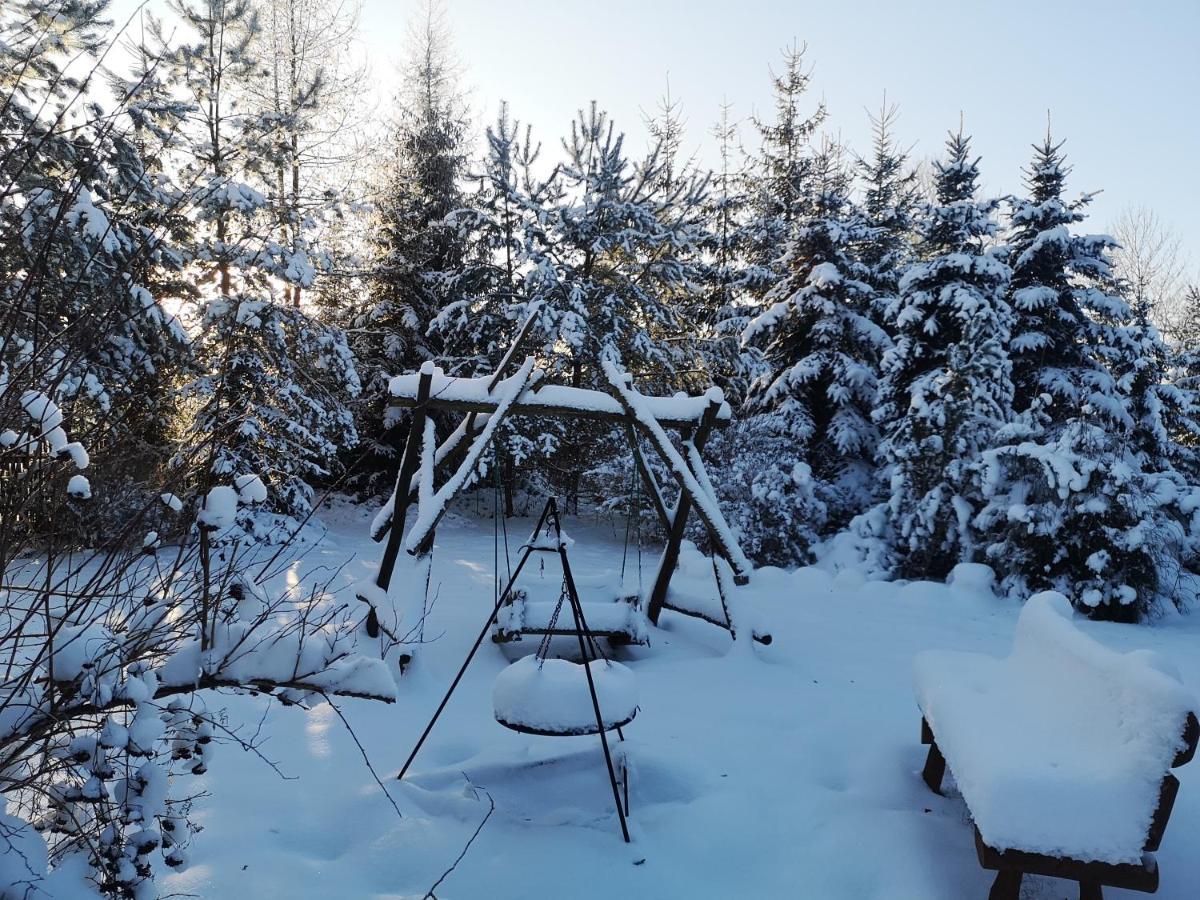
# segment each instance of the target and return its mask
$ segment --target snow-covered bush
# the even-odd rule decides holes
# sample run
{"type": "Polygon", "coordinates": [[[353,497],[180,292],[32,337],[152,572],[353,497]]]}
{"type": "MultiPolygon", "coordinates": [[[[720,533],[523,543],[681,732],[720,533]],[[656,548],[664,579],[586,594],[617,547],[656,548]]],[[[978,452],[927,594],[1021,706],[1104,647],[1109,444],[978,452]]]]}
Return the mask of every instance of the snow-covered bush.
{"type": "MultiPolygon", "coordinates": [[[[154,289],[180,295],[179,273],[190,257],[165,239],[187,238],[193,197],[174,188],[158,157],[175,132],[158,126],[174,105],[144,83],[109,112],[85,102],[88,58],[104,45],[103,3],[67,3],[50,12],[37,0],[0,3],[0,634],[0,796],[0,896],[32,897],[61,890],[64,896],[154,897],[154,871],[185,865],[194,785],[187,776],[206,772],[215,743],[253,746],[211,701],[216,689],[263,692],[290,704],[338,692],[390,701],[396,687],[384,646],[360,641],[358,600],[333,598],[318,586],[269,595],[257,583],[264,574],[245,547],[220,536],[241,507],[266,501],[271,467],[232,466],[202,490],[188,488],[188,467],[163,484],[158,464],[167,445],[168,386],[183,375],[191,353],[178,322],[165,312],[154,289]]],[[[291,349],[313,365],[326,349],[315,341],[291,349]]],[[[207,457],[194,446],[185,463],[201,467],[207,457]]],[[[298,415],[279,427],[302,431],[305,420],[298,415]]]]}
{"type": "Polygon", "coordinates": [[[1188,493],[1184,481],[1173,473],[1146,473],[1121,436],[1112,434],[1101,426],[1076,420],[1059,430],[1057,438],[1019,441],[985,452],[980,468],[985,504],[973,523],[983,535],[990,535],[983,557],[1003,574],[1002,587],[1019,597],[1048,588],[1067,594],[1078,608],[1096,617],[1134,622],[1150,611],[1172,589],[1159,578],[1168,558],[1178,559],[1185,536],[1180,502],[1188,493]]]}
{"type": "MultiPolygon", "coordinates": [[[[828,521],[828,508],[818,489],[810,466],[798,457],[795,438],[779,430],[771,417],[758,416],[737,421],[711,438],[707,450],[711,479],[730,526],[734,529],[748,558],[761,565],[792,566],[811,561],[810,550],[821,538],[814,524],[828,521]]],[[[703,535],[697,532],[694,537],[703,541],[703,535]]],[[[831,497],[830,491],[822,491],[826,498],[831,497]]]]}
{"type": "MultiPolygon", "coordinates": [[[[200,502],[196,517],[198,540],[172,550],[160,550],[157,533],[144,533],[139,550],[127,550],[117,540],[87,556],[21,552],[1,559],[0,621],[5,629],[0,686],[0,789],[10,813],[42,834],[46,847],[34,854],[21,880],[36,888],[48,875],[37,854],[46,858],[52,870],[85,863],[99,892],[112,897],[152,898],[156,868],[185,866],[192,833],[192,795],[186,776],[206,773],[216,744],[227,743],[253,750],[254,738],[244,737],[207,698],[218,688],[271,694],[288,705],[337,694],[391,701],[397,685],[381,645],[361,634],[357,602],[328,596],[320,587],[273,596],[258,586],[264,567],[254,568],[238,543],[213,543],[223,532],[236,527],[238,506],[266,499],[258,476],[243,476],[234,486],[217,486],[200,502]]],[[[187,515],[185,505],[166,493],[160,503],[173,515],[187,515]]],[[[82,484],[66,486],[67,503],[88,501],[82,484]]],[[[58,443],[66,425],[51,413],[53,425],[45,442],[58,443]]],[[[40,503],[54,503],[50,490],[64,490],[57,479],[48,479],[40,503]]],[[[37,405],[43,418],[51,407],[37,405]]]]}

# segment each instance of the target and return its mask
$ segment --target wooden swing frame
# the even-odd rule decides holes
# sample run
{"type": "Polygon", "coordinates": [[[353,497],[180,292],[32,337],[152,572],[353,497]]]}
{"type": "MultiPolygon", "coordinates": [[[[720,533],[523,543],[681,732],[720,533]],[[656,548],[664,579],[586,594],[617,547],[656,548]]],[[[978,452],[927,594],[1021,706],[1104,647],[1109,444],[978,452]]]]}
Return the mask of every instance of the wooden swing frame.
{"type": "MultiPolygon", "coordinates": [[[[711,614],[669,602],[669,584],[677,566],[689,516],[694,509],[706,528],[714,551],[728,563],[735,585],[748,584],[751,567],[723,517],[702,459],[702,451],[713,430],[728,426],[732,414],[718,391],[685,400],[648,397],[633,390],[631,376],[606,363],[609,392],[546,385],[530,356],[506,378],[536,317],[528,317],[499,366],[486,380],[447,377],[428,362],[419,372],[392,379],[390,408],[413,411],[392,497],[372,534],[373,541],[387,540],[375,582],[380,589],[388,590],[401,547],[419,558],[431,552],[436,528],[455,496],[472,483],[484,453],[507,415],[607,421],[625,433],[640,479],[668,537],[647,603],[646,617],[656,625],[664,608],[706,621],[737,634],[727,609],[724,623],[711,614]],[[669,507],[637,437],[643,436],[676,481],[680,492],[677,503],[669,507]],[[465,414],[457,428],[438,445],[429,412],[433,410],[465,414]],[[409,508],[415,505],[419,515],[405,536],[403,527],[409,508]],[[667,435],[667,428],[679,432],[681,448],[677,448],[667,435]],[[440,488],[435,487],[435,472],[440,469],[448,472],[440,488]]],[[[378,632],[377,612],[371,608],[366,627],[375,636],[378,632]]],[[[769,636],[754,635],[757,640],[770,643],[769,636]]]]}

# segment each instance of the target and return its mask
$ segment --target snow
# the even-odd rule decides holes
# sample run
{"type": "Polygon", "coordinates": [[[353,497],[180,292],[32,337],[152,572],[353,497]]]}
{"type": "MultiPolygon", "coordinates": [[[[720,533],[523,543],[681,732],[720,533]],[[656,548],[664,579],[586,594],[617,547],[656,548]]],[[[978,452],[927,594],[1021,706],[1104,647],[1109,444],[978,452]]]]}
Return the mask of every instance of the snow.
{"type": "Polygon", "coordinates": [[[267,488],[259,476],[254,474],[239,475],[235,480],[235,486],[238,492],[238,498],[242,503],[251,504],[264,502],[268,495],[267,488]]]}
{"type": "Polygon", "coordinates": [[[1187,713],[1196,707],[1194,698],[1145,651],[1118,654],[1083,634],[1072,623],[1071,605],[1061,593],[1045,592],[1029,599],[1017,624],[1012,653],[1004,659],[974,653],[938,651],[921,654],[915,662],[918,701],[985,842],[993,847],[1115,863],[1138,863],[1164,778],[1178,749],[1187,713]]]}
{"type": "Polygon", "coordinates": [[[237,491],[230,486],[220,485],[211,489],[206,496],[203,506],[198,515],[197,520],[201,526],[217,532],[232,527],[236,520],[238,497],[237,491]]]}
{"type": "Polygon", "coordinates": [[[63,452],[69,456],[76,468],[82,470],[88,468],[90,461],[89,455],[85,447],[80,442],[70,442],[63,447],[63,452]]]}
{"type": "Polygon", "coordinates": [[[34,436],[38,439],[46,442],[53,454],[69,453],[80,469],[86,466],[77,464],[81,460],[86,460],[86,451],[81,456],[82,447],[70,443],[63,427],[64,419],[62,411],[54,401],[44,394],[32,390],[22,393],[21,405],[34,426],[34,436]],[[73,447],[80,448],[74,451],[73,447]]]}
{"type": "MultiPolygon", "coordinates": [[[[495,678],[492,695],[495,718],[510,724],[543,731],[588,733],[596,730],[596,718],[583,664],[563,659],[547,659],[539,665],[537,657],[531,654],[511,664],[495,678]]],[[[637,707],[637,686],[633,670],[620,663],[597,659],[588,663],[606,729],[634,717],[637,707]]]]}
{"type": "Polygon", "coordinates": [[[86,477],[77,473],[69,479],[67,487],[67,493],[71,496],[78,499],[90,499],[92,495],[90,483],[86,477]]]}
{"type": "MultiPolygon", "coordinates": [[[[986,897],[993,875],[979,866],[963,800],[933,795],[919,778],[924,759],[910,677],[915,654],[933,648],[1007,654],[1021,606],[971,584],[970,570],[959,570],[951,584],[871,581],[857,570],[759,568],[737,594],[746,614],[769,624],[775,643],[737,654],[721,629],[666,611],[645,645],[613,651],[637,677],[639,713],[618,743],[630,763],[632,848],[622,844],[598,737],[551,738],[517,734],[495,723],[491,689],[498,674],[536,644],[483,644],[404,783],[394,778],[465,657],[493,605],[492,524],[449,514],[436,531],[427,642],[399,684],[394,705],[344,698],[335,702],[355,732],[352,738],[328,703],[285,709],[263,697],[220,696],[232,724],[262,725],[263,751],[288,781],[255,757],[226,747],[190,788],[209,792],[195,804],[206,827],[189,849],[190,867],[165,876],[159,890],[209,897],[422,897],[456,858],[488,810],[486,789],[497,809],[437,896],[515,900],[536,896],[607,900],[613,897],[802,897],[823,900],[957,900],[986,897]],[[385,788],[361,765],[360,740],[385,788]]],[[[373,581],[380,548],[365,537],[373,510],[342,503],[319,513],[329,530],[324,542],[301,553],[268,587],[273,590],[340,570],[332,589],[352,605],[355,583],[373,581]]],[[[1200,684],[1200,619],[1175,617],[1142,627],[1080,621],[1074,627],[1113,649],[1152,648],[1172,658],[1189,685],[1200,684]]],[[[1184,784],[1159,853],[1162,900],[1194,900],[1200,868],[1191,837],[1200,827],[1200,792],[1192,782],[1193,764],[1177,771],[1184,784]]],[[[623,530],[610,522],[568,517],[571,562],[584,602],[600,603],[619,586],[623,530]]],[[[562,571],[548,554],[543,571],[531,562],[518,583],[536,603],[558,596],[562,571]]],[[[712,594],[712,569],[697,560],[671,584],[683,595],[712,594]]],[[[424,591],[396,578],[389,601],[415,622],[424,591]]],[[[1031,899],[1071,896],[1070,885],[1033,878],[1026,888],[1031,899]]],[[[644,584],[653,579],[654,548],[647,547],[644,584]]],[[[529,534],[533,521],[509,522],[511,533],[529,534]]],[[[1106,891],[1115,900],[1138,895],[1106,891]]]]}

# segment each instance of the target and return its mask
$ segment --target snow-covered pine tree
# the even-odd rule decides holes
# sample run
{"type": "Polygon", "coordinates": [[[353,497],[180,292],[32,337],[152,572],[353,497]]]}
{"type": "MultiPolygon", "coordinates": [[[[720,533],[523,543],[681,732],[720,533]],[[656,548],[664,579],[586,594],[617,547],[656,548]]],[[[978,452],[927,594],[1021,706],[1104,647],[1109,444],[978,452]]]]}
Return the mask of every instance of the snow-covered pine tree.
{"type": "Polygon", "coordinates": [[[556,168],[548,194],[545,221],[532,231],[531,261],[533,268],[525,286],[529,301],[541,300],[538,336],[554,377],[576,386],[601,387],[605,382],[599,361],[609,358],[642,379],[649,390],[675,389],[689,360],[688,348],[671,339],[684,332],[677,306],[665,301],[698,282],[699,250],[703,235],[700,213],[704,186],[692,180],[677,180],[668,191],[657,172],[664,161],[655,149],[641,165],[634,166],[624,152],[624,138],[594,102],[572,125],[570,138],[563,143],[568,159],[556,168]]]}
{"type": "Polygon", "coordinates": [[[448,295],[455,298],[436,315],[431,329],[443,341],[442,360],[448,373],[475,375],[492,372],[508,348],[528,304],[524,283],[529,270],[530,226],[541,217],[544,185],[535,179],[531,170],[540,154],[540,145],[534,145],[529,127],[524,130],[510,116],[507,103],[502,103],[496,122],[485,131],[487,151],[478,172],[469,177],[476,185],[464,208],[450,213],[446,224],[457,229],[468,254],[459,270],[444,274],[448,295]]]}
{"type": "Polygon", "coordinates": [[[1082,404],[1097,390],[1111,392],[1111,382],[1093,351],[1099,338],[1098,323],[1085,312],[1093,295],[1087,285],[1108,277],[1109,267],[1104,255],[1112,240],[1105,236],[1071,234],[1071,227],[1084,219],[1090,194],[1068,203],[1063,195],[1068,169],[1061,154],[1061,144],[1054,144],[1049,135],[1035,150],[1035,157],[1024,175],[1028,196],[1012,202],[1008,257],[1012,270],[1009,298],[1014,320],[1010,353],[1013,369],[1015,410],[1025,412],[1037,401],[1040,412],[1050,423],[1060,423],[1077,414],[1082,404]]]}
{"type": "Polygon", "coordinates": [[[872,154],[868,157],[858,157],[856,167],[862,194],[862,211],[868,228],[859,251],[868,273],[864,280],[873,287],[878,297],[890,297],[897,293],[900,275],[911,257],[915,232],[915,223],[919,202],[919,189],[916,170],[910,166],[907,153],[900,147],[895,136],[895,126],[899,115],[897,106],[887,104],[886,99],[879,112],[870,116],[872,131],[872,154]]]}
{"type": "MultiPolygon", "coordinates": [[[[570,136],[563,144],[567,159],[555,167],[544,184],[535,188],[545,211],[530,219],[524,299],[538,306],[529,348],[538,349],[551,379],[574,386],[607,389],[601,361],[610,360],[633,374],[646,392],[669,392],[682,388],[689,371],[696,367],[684,309],[699,299],[704,182],[693,176],[675,178],[669,188],[659,169],[664,163],[656,144],[644,161],[634,164],[624,152],[624,138],[594,102],[573,122],[570,136]]],[[[627,458],[605,429],[573,425],[560,439],[549,432],[538,436],[540,454],[552,456],[551,467],[566,474],[558,486],[570,497],[579,497],[578,472],[584,467],[608,480],[619,469],[624,484],[625,464],[611,465],[617,451],[627,458]]]]}
{"type": "Polygon", "coordinates": [[[906,577],[936,577],[946,574],[955,563],[972,558],[971,522],[978,500],[971,476],[982,452],[991,446],[997,429],[1011,417],[1012,394],[1011,365],[1007,356],[1012,316],[1004,295],[1010,271],[989,246],[996,227],[992,217],[999,201],[978,198],[978,160],[971,158],[968,137],[960,130],[948,138],[946,159],[935,164],[937,197],[919,221],[919,260],[907,269],[899,282],[899,294],[884,310],[894,330],[894,344],[884,358],[876,422],[886,431],[880,453],[888,488],[887,508],[896,573],[906,577]]]}
{"type": "MultiPolygon", "coordinates": [[[[107,112],[94,102],[80,102],[87,79],[99,77],[97,55],[106,35],[102,4],[72,4],[51,17],[39,3],[20,1],[0,8],[0,395],[8,384],[10,404],[29,389],[54,400],[81,428],[94,432],[106,453],[95,471],[100,500],[74,530],[78,539],[89,540],[128,508],[142,504],[141,483],[166,446],[162,428],[171,408],[168,387],[188,358],[186,340],[178,321],[160,305],[156,273],[177,266],[164,237],[178,204],[178,193],[148,170],[142,148],[159,145],[157,137],[139,138],[136,116],[107,112]]],[[[24,510],[22,528],[61,530],[57,506],[24,510]]]]}
{"type": "Polygon", "coordinates": [[[429,329],[441,311],[462,298],[451,291],[462,284],[458,276],[469,252],[459,228],[446,219],[466,206],[464,189],[469,157],[468,139],[469,121],[465,103],[458,85],[450,34],[441,0],[427,0],[414,16],[410,28],[406,58],[384,160],[371,191],[374,213],[370,228],[368,292],[361,307],[352,315],[353,347],[364,382],[363,402],[359,405],[358,428],[371,449],[354,481],[367,494],[390,488],[394,473],[397,418],[382,419],[388,377],[416,369],[427,360],[442,361],[442,331],[429,329]]]}
{"type": "Polygon", "coordinates": [[[277,538],[311,507],[312,481],[328,476],[339,449],[357,440],[346,400],[359,391],[358,377],[342,331],[322,324],[291,301],[291,286],[311,287],[316,273],[306,255],[273,239],[278,234],[265,189],[276,173],[278,113],[256,113],[247,102],[247,84],[263,75],[256,61],[257,20],[249,1],[181,0],[175,10],[193,32],[192,40],[174,54],[192,110],[179,165],[191,191],[193,233],[188,258],[205,285],[197,314],[199,332],[195,347],[202,372],[183,388],[193,414],[176,461],[182,466],[206,460],[206,471],[195,473],[202,483],[256,473],[270,484],[269,508],[283,518],[244,518],[243,524],[258,538],[277,538]]]}
{"type": "Polygon", "coordinates": [[[1173,581],[1183,554],[1182,516],[1177,502],[1187,490],[1174,465],[1179,458],[1172,434],[1194,428],[1186,394],[1168,383],[1168,351],[1145,316],[1121,298],[1109,255],[1116,242],[1104,235],[1074,234],[1073,227],[1084,219],[1089,195],[1069,203],[1063,196],[1068,170],[1058,145],[1047,135],[1026,172],[1027,197],[1013,202],[1009,257],[1013,272],[1009,297],[1015,319],[1011,346],[1018,417],[998,434],[998,444],[984,453],[979,485],[987,501],[974,522],[1007,590],[1018,595],[1050,587],[1064,592],[1084,611],[1101,618],[1134,619],[1148,611],[1161,593],[1162,575],[1173,581]]]}
{"type": "Polygon", "coordinates": [[[722,103],[720,119],[711,132],[717,141],[719,165],[712,175],[704,211],[706,222],[702,275],[706,294],[700,315],[692,325],[697,330],[698,354],[708,379],[723,389],[729,402],[739,406],[760,367],[757,349],[742,347],[741,335],[750,319],[746,294],[748,285],[770,280],[770,273],[752,271],[747,259],[751,232],[745,222],[749,199],[746,190],[746,176],[734,160],[740,149],[737,123],[731,119],[732,104],[722,103]]]}
{"type": "Polygon", "coordinates": [[[844,527],[851,518],[869,507],[874,495],[874,458],[880,434],[872,419],[879,362],[889,345],[888,335],[871,320],[873,290],[866,281],[870,269],[855,255],[868,231],[862,212],[849,199],[850,178],[838,146],[827,143],[815,160],[811,203],[797,224],[784,257],[786,275],[766,297],[769,307],[747,325],[743,340],[761,347],[768,370],[753,383],[745,408],[757,419],[756,433],[771,434],[777,451],[755,464],[750,496],[769,500],[771,507],[790,506],[786,530],[807,552],[816,540],[844,527]]]}
{"type": "Polygon", "coordinates": [[[757,276],[747,286],[750,295],[758,302],[783,273],[782,260],[792,228],[808,198],[809,181],[813,165],[811,141],[826,118],[825,104],[821,101],[807,117],[800,108],[811,82],[811,71],[805,64],[806,46],[794,43],[783,51],[782,72],[771,72],[774,104],[774,120],[753,118],[759,141],[759,147],[747,170],[750,207],[747,223],[750,233],[749,272],[757,276]]]}
{"type": "MultiPolygon", "coordinates": [[[[270,209],[278,230],[275,240],[303,264],[307,257],[331,263],[334,243],[318,239],[341,217],[345,183],[356,180],[349,169],[365,155],[350,136],[365,124],[361,86],[367,75],[366,67],[353,59],[352,46],[358,29],[359,5],[338,0],[256,0],[261,26],[257,47],[267,70],[267,77],[252,79],[247,86],[255,112],[268,116],[274,127],[269,189],[270,209]],[[322,253],[313,251],[319,243],[322,253]]],[[[302,286],[294,279],[286,289],[293,306],[300,306],[302,286]]]]}

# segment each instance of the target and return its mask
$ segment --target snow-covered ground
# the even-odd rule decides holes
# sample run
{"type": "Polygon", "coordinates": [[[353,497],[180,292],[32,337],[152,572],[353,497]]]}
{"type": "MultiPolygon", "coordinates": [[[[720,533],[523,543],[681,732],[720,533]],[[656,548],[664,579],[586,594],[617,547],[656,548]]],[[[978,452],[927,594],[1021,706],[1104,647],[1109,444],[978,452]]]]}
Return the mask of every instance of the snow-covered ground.
{"type": "MultiPolygon", "coordinates": [[[[494,596],[492,523],[451,517],[438,530],[430,592],[436,599],[423,646],[394,706],[347,700],[338,704],[355,737],[327,704],[307,712],[240,697],[227,701],[231,720],[261,725],[264,752],[291,781],[251,755],[220,747],[206,777],[190,868],[165,880],[164,889],[209,897],[422,898],[462,851],[495,800],[495,810],[464,858],[436,889],[438,898],[815,898],[819,900],[983,900],[992,877],[978,866],[964,804],[931,794],[918,776],[924,759],[911,675],[913,654],[932,647],[1007,654],[1019,608],[974,583],[951,585],[869,583],[855,572],[757,570],[741,599],[775,638],[773,645],[729,654],[729,636],[713,627],[666,612],[649,645],[616,652],[636,673],[641,712],[625,732],[632,775],[632,845],[622,844],[597,737],[554,738],[517,735],[494,722],[492,681],[509,661],[537,648],[532,640],[502,648],[486,642],[404,784],[394,778],[488,614],[494,596]],[[396,803],[394,809],[365,765],[355,736],[396,803]]],[[[344,587],[373,573],[379,548],[366,539],[371,510],[338,505],[325,518],[330,534],[280,578],[327,573],[353,558],[337,577],[344,587]]],[[[1161,850],[1161,898],[1194,899],[1200,871],[1194,836],[1200,831],[1200,781],[1191,776],[1198,764],[1177,771],[1183,786],[1161,850]]],[[[1150,627],[1083,623],[1085,631],[1112,648],[1155,648],[1176,664],[1189,688],[1200,688],[1200,620],[1173,618],[1150,627]]],[[[609,523],[568,520],[570,555],[585,600],[611,596],[619,582],[623,536],[609,523]]],[[[548,599],[558,592],[560,569],[550,561],[541,572],[535,563],[524,583],[548,599]]],[[[1028,878],[1025,897],[1074,898],[1073,884],[1028,878]]],[[[675,581],[683,590],[711,590],[711,569],[694,561],[675,581]]],[[[420,605],[414,578],[399,570],[397,593],[420,605]]],[[[531,523],[510,523],[513,552],[531,523]]],[[[656,552],[643,553],[644,580],[650,581],[656,552]]],[[[1113,900],[1141,895],[1106,889],[1113,900]]],[[[636,560],[631,558],[627,582],[636,580],[636,560]]]]}

